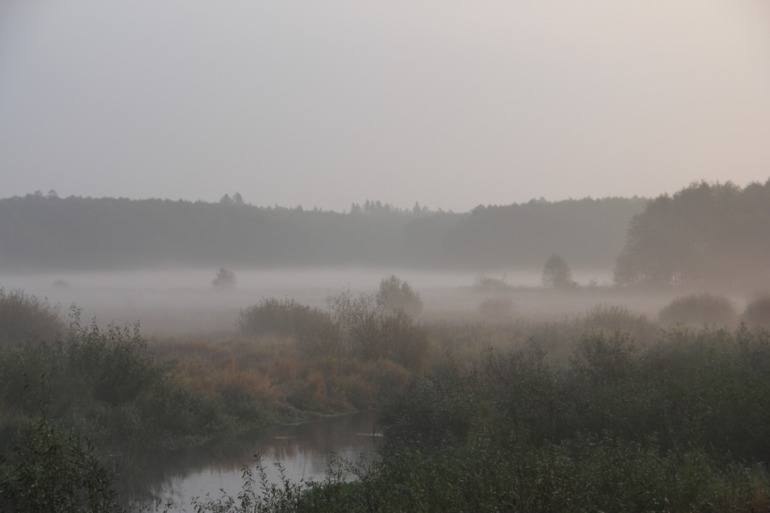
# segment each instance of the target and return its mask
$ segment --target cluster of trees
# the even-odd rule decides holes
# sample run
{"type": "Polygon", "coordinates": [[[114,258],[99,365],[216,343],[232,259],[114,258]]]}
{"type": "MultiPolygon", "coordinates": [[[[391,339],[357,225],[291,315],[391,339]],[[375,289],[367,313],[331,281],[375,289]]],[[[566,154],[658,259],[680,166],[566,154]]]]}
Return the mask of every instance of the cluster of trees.
{"type": "Polygon", "coordinates": [[[356,265],[473,269],[540,268],[549,254],[559,253],[575,267],[610,268],[622,246],[628,221],[643,209],[645,200],[612,198],[549,202],[542,200],[506,206],[479,207],[468,213],[432,211],[420,206],[404,210],[376,202],[353,205],[347,213],[248,205],[237,192],[213,203],[151,199],[138,201],[121,198],[89,198],[36,194],[0,200],[0,271],[39,271],[140,268],[168,265],[247,267],[270,266],[333,266],[356,265]]]}
{"type": "MultiPolygon", "coordinates": [[[[158,200],[99,199],[37,194],[0,200],[0,271],[34,270],[119,269],[164,265],[301,266],[359,265],[474,269],[539,268],[548,257],[543,276],[544,285],[564,289],[575,285],[566,262],[577,268],[608,269],[615,265],[614,281],[622,287],[635,285],[752,288],[770,283],[770,180],[764,184],[754,183],[742,188],[730,183],[695,183],[671,196],[665,194],[653,200],[611,198],[550,202],[539,200],[505,206],[480,206],[468,213],[432,211],[418,205],[408,210],[377,202],[352,205],[349,213],[247,205],[240,194],[226,195],[217,203],[158,200]]],[[[215,287],[230,288],[235,282],[227,277],[215,281],[215,287]]]]}
{"type": "Polygon", "coordinates": [[[427,333],[413,318],[421,312],[423,306],[419,295],[404,281],[392,275],[382,280],[377,293],[353,295],[349,290],[329,298],[330,312],[300,304],[291,299],[282,300],[268,298],[242,311],[239,320],[240,332],[247,337],[259,337],[268,334],[292,337],[303,353],[315,357],[336,357],[341,356],[356,357],[367,361],[390,360],[412,371],[422,367],[428,354],[429,344],[427,333]]]}
{"type": "Polygon", "coordinates": [[[770,283],[770,179],[764,184],[754,183],[742,188],[730,183],[721,184],[695,183],[671,196],[663,195],[650,202],[643,212],[633,218],[629,226],[626,244],[616,263],[615,280],[619,285],[712,286],[739,288],[753,288],[770,283]]]}

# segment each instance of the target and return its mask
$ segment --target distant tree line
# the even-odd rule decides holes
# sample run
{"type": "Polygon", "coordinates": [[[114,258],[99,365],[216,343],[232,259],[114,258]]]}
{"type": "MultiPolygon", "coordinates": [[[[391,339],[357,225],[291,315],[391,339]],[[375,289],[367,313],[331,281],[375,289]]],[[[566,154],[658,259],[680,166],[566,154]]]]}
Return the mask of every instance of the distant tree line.
{"type": "Polygon", "coordinates": [[[617,261],[615,271],[615,281],[622,286],[645,285],[689,287],[711,286],[744,289],[756,289],[770,285],[770,179],[765,184],[753,183],[743,188],[730,183],[694,183],[673,195],[663,195],[650,202],[642,212],[633,218],[629,226],[626,244],[617,261]]]}
{"type": "Polygon", "coordinates": [[[60,197],[53,192],[0,199],[0,270],[7,272],[26,271],[135,269],[170,265],[248,267],[287,266],[337,266],[354,265],[481,270],[515,268],[539,270],[550,254],[560,254],[574,268],[612,268],[615,258],[621,250],[629,220],[644,209],[645,200],[616,198],[570,200],[554,202],[539,200],[504,206],[480,206],[467,214],[430,210],[418,204],[407,210],[376,202],[352,205],[349,212],[254,206],[244,202],[240,194],[226,195],[217,203],[148,199],[60,197]]]}

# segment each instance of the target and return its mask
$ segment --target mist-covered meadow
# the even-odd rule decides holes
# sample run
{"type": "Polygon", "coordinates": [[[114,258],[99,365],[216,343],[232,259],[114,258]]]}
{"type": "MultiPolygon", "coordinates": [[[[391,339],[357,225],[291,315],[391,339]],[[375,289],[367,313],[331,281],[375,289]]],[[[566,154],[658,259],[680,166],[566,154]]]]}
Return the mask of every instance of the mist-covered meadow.
{"type": "Polygon", "coordinates": [[[168,461],[231,446],[240,438],[273,426],[356,412],[374,412],[382,439],[376,460],[333,460],[325,479],[308,482],[268,473],[258,462],[245,467],[241,492],[218,498],[215,489],[202,498],[185,498],[185,507],[203,511],[766,511],[770,502],[768,415],[770,411],[770,295],[762,293],[767,276],[757,255],[765,243],[750,231],[727,251],[722,237],[736,237],[735,229],[691,226],[676,239],[682,248],[706,248],[689,263],[673,259],[671,243],[661,245],[659,231],[643,230],[665,202],[692,213],[692,196],[741,204],[765,187],[695,184],[672,198],[654,200],[630,222],[628,237],[614,269],[574,270],[562,254],[552,253],[538,270],[400,268],[397,274],[373,267],[260,268],[226,267],[87,272],[67,268],[30,273],[6,272],[0,295],[1,506],[8,511],[108,511],[183,507],[152,501],[168,461]],[[742,259],[740,268],[718,268],[731,256],[742,259]],[[734,252],[737,247],[751,249],[753,258],[734,252]]]}
{"type": "Polygon", "coordinates": [[[356,0],[223,2],[200,0],[133,0],[129,2],[0,0],[0,513],[452,513],[770,513],[770,50],[768,0],[414,1],[361,2],[356,0]]]}

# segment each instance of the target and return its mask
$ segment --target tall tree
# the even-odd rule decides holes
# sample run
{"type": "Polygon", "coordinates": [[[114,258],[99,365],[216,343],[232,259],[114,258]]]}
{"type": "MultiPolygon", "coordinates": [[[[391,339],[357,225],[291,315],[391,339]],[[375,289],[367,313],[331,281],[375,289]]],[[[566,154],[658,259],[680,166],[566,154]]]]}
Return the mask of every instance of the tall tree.
{"type": "Polygon", "coordinates": [[[571,271],[565,259],[559,255],[555,254],[549,257],[544,266],[542,277],[542,282],[545,287],[554,288],[572,288],[577,286],[576,282],[573,280],[571,271]]]}
{"type": "Polygon", "coordinates": [[[642,213],[633,218],[629,226],[626,244],[616,262],[614,281],[620,285],[647,284],[677,286],[717,285],[743,288],[770,281],[770,179],[765,185],[754,183],[742,189],[731,183],[694,183],[672,196],[664,195],[650,202],[642,213]]]}

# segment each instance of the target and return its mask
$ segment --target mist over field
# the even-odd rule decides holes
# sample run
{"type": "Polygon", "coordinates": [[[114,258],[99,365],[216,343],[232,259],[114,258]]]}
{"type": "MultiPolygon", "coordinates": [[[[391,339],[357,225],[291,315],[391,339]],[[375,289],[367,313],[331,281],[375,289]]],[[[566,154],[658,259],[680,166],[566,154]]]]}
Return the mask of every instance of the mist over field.
{"type": "Polygon", "coordinates": [[[770,513],[770,54],[770,6],[765,0],[573,1],[331,0],[202,1],[0,0],[0,513],[198,513],[467,512],[770,513]]]}

